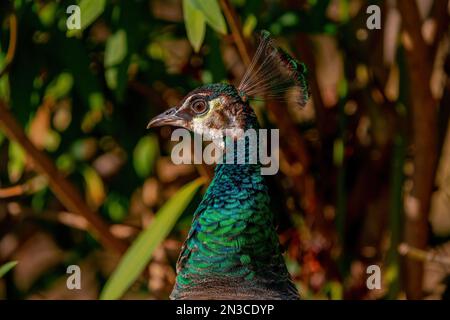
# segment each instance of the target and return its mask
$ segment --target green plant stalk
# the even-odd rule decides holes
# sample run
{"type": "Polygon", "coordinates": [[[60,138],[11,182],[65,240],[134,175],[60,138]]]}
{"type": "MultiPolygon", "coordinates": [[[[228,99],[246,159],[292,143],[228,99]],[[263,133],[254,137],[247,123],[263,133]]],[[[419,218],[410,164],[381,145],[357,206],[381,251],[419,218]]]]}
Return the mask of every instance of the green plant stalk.
{"type": "MultiPolygon", "coordinates": [[[[345,229],[347,210],[347,199],[346,180],[347,172],[345,160],[345,133],[347,125],[347,117],[344,110],[345,100],[344,102],[345,97],[341,97],[339,104],[339,137],[341,145],[341,152],[340,161],[337,161],[335,154],[335,164],[337,167],[338,172],[337,179],[337,188],[336,195],[337,193],[336,206],[336,227],[341,250],[344,250],[345,242],[345,229]]],[[[340,255],[338,259],[338,266],[343,279],[348,273],[349,256],[340,255]]]]}
{"type": "Polygon", "coordinates": [[[390,181],[391,181],[390,198],[389,227],[391,231],[390,244],[387,260],[387,266],[395,271],[389,287],[388,295],[388,299],[393,299],[397,298],[400,288],[400,281],[399,277],[400,263],[399,254],[397,248],[401,240],[401,221],[403,211],[402,196],[402,189],[404,177],[403,171],[403,167],[405,159],[406,147],[405,138],[399,134],[395,137],[393,149],[391,174],[390,181]]]}
{"type": "Polygon", "coordinates": [[[3,276],[17,265],[18,261],[10,261],[0,266],[0,278],[4,277],[3,276]]]}

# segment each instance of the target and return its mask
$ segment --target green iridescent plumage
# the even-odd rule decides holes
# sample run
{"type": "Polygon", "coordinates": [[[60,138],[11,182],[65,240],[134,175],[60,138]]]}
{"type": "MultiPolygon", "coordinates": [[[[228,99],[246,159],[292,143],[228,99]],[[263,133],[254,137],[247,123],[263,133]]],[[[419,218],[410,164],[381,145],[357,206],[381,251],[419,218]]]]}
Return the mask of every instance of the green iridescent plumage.
{"type": "MultiPolygon", "coordinates": [[[[191,229],[182,250],[177,266],[177,281],[171,296],[172,299],[217,298],[228,299],[232,298],[267,299],[298,299],[298,293],[290,279],[279,248],[278,238],[273,222],[273,216],[269,206],[270,199],[264,179],[261,175],[260,165],[255,164],[229,165],[220,163],[216,168],[215,175],[203,199],[195,213],[191,229]]],[[[249,127],[257,128],[256,119],[254,123],[248,123],[249,127]]]]}

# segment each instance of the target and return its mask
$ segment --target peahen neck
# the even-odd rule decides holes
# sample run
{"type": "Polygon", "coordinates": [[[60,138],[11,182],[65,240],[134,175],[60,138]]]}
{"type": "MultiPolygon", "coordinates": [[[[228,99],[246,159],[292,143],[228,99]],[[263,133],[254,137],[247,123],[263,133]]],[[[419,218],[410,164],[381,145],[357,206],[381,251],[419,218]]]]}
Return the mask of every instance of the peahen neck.
{"type": "MultiPolygon", "coordinates": [[[[264,298],[281,298],[276,294],[292,294],[288,298],[296,297],[296,290],[292,288],[284,262],[280,253],[278,239],[273,222],[273,215],[270,210],[268,190],[261,173],[260,164],[251,164],[247,162],[243,164],[217,164],[215,171],[215,175],[194,216],[193,223],[177,266],[177,282],[171,297],[175,298],[192,297],[206,289],[209,297],[215,294],[224,299],[228,297],[227,289],[253,299],[256,291],[264,298]]],[[[233,157],[236,163],[240,155],[235,147],[234,152],[226,154],[227,159],[233,157]]],[[[246,150],[252,150],[248,140],[245,141],[246,150]]],[[[248,161],[249,152],[244,154],[248,161]]]]}

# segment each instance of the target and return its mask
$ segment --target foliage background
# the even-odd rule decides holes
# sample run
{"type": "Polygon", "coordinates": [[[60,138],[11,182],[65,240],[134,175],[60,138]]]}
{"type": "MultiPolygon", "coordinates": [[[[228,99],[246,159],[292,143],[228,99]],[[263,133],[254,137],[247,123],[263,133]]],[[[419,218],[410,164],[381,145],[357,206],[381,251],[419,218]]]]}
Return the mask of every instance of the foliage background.
{"type": "Polygon", "coordinates": [[[170,160],[170,127],[146,132],[148,119],[174,105],[189,91],[204,83],[224,81],[238,82],[254,50],[257,30],[268,29],[280,45],[309,66],[312,100],[304,110],[271,102],[254,105],[263,126],[281,128],[281,170],[277,176],[268,178],[281,241],[290,272],[305,299],[358,299],[449,298],[450,183],[449,72],[448,1],[282,0],[182,0],[80,0],[82,31],[66,31],[67,8],[74,1],[36,1],[16,0],[0,2],[0,267],[0,295],[2,299],[95,299],[100,298],[167,299],[175,279],[174,265],[191,221],[192,213],[201,198],[200,186],[209,182],[214,168],[198,165],[174,166],[170,160]],[[366,267],[373,264],[381,266],[382,290],[367,290],[366,267]],[[368,30],[366,7],[372,3],[381,6],[382,30],[368,30]],[[66,268],[74,263],[82,269],[82,290],[68,290],[66,268]],[[132,247],[121,261],[121,255],[131,243],[132,247]]]}

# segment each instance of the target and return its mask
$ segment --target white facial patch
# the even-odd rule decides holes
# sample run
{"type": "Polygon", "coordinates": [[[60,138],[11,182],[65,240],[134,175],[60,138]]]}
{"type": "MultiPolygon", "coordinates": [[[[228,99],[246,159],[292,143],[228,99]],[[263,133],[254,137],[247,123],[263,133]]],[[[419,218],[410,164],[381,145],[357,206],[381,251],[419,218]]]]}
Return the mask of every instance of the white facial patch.
{"type": "Polygon", "coordinates": [[[203,115],[198,116],[193,118],[192,123],[192,130],[196,133],[204,136],[205,139],[212,141],[222,147],[223,147],[223,129],[208,128],[208,124],[207,118],[211,115],[213,111],[221,107],[223,102],[221,97],[220,97],[213,100],[209,101],[209,108],[208,112],[203,115]]]}

